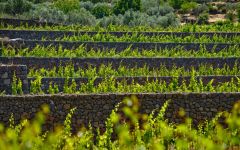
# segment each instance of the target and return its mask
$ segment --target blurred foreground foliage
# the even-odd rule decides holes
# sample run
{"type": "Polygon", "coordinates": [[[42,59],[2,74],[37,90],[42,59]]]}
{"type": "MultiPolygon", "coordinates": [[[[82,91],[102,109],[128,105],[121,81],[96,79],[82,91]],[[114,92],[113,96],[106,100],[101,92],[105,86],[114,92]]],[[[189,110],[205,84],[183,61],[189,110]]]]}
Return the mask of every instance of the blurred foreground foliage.
{"type": "Polygon", "coordinates": [[[33,121],[24,120],[19,124],[15,126],[13,116],[9,119],[10,123],[9,127],[0,126],[0,149],[4,150],[9,149],[25,149],[42,149],[46,150],[51,149],[65,149],[69,150],[76,149],[142,149],[140,150],[149,149],[200,149],[215,150],[239,148],[240,138],[240,103],[235,104],[231,113],[225,112],[220,113],[212,120],[199,124],[198,128],[194,128],[191,119],[186,117],[183,110],[179,112],[179,115],[186,119],[183,124],[173,124],[168,122],[164,117],[164,115],[167,110],[168,105],[172,101],[167,101],[160,110],[156,109],[149,115],[139,113],[139,103],[136,97],[132,96],[131,98],[127,98],[122,102],[117,105],[105,123],[105,131],[101,131],[97,128],[97,132],[89,125],[88,129],[85,128],[78,131],[76,134],[72,132],[71,125],[71,119],[76,108],[70,110],[62,127],[57,127],[52,131],[43,132],[42,127],[50,111],[48,106],[43,106],[41,111],[38,113],[33,121]],[[221,117],[225,118],[225,125],[220,125],[218,119],[221,117]]]}

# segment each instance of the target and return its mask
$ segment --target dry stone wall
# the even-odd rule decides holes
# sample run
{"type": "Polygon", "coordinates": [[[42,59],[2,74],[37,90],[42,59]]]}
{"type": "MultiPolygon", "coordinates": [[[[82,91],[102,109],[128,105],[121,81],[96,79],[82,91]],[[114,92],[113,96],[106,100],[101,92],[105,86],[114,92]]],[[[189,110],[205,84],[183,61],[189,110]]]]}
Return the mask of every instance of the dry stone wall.
{"type": "Polygon", "coordinates": [[[7,27],[10,25],[16,27],[24,26],[26,27],[35,26],[33,27],[40,26],[50,26],[59,25],[57,24],[44,22],[40,22],[35,20],[30,20],[16,19],[4,18],[0,18],[0,22],[2,26],[7,27]]]}
{"type": "MultiPolygon", "coordinates": [[[[104,128],[104,122],[116,105],[126,97],[133,95],[136,95],[140,102],[140,109],[141,113],[149,113],[153,110],[161,107],[167,100],[171,100],[171,102],[166,113],[166,117],[171,122],[181,122],[182,120],[178,115],[180,108],[185,109],[187,116],[193,118],[193,122],[196,124],[212,118],[220,111],[230,111],[235,102],[240,101],[240,93],[164,93],[147,93],[143,94],[101,94],[79,95],[35,95],[13,96],[0,96],[0,122],[7,124],[12,113],[17,123],[24,118],[32,119],[43,104],[46,104],[50,106],[51,110],[47,123],[48,127],[52,127],[57,124],[62,123],[70,109],[76,107],[76,111],[72,119],[72,124],[75,130],[82,125],[87,126],[89,122],[95,127],[104,128]]],[[[16,77],[22,80],[24,92],[27,93],[29,89],[27,77],[27,67],[23,65],[0,65],[0,89],[1,91],[5,90],[7,93],[11,93],[11,89],[12,77],[15,72],[16,77]]]]}
{"type": "Polygon", "coordinates": [[[90,66],[95,67],[99,67],[102,65],[107,65],[111,64],[113,69],[114,68],[119,68],[120,65],[125,66],[128,68],[138,67],[142,67],[146,66],[150,68],[151,69],[158,68],[162,65],[164,65],[168,68],[172,68],[173,66],[180,67],[190,68],[193,67],[197,68],[200,64],[204,64],[213,66],[215,68],[221,68],[227,65],[231,68],[237,64],[235,63],[240,64],[240,60],[238,57],[222,58],[167,58],[52,58],[30,57],[0,57],[0,63],[7,64],[20,64],[25,65],[29,68],[27,69],[34,68],[52,68],[58,66],[64,66],[69,64],[73,64],[76,68],[82,67],[80,68],[87,68],[90,66]]]}
{"type": "MultiPolygon", "coordinates": [[[[70,109],[76,107],[76,111],[73,116],[72,120],[72,124],[75,129],[79,129],[79,127],[83,125],[87,126],[89,122],[95,127],[99,127],[104,128],[104,122],[116,105],[120,102],[126,97],[133,95],[131,94],[101,94],[97,95],[49,95],[33,96],[29,95],[25,96],[0,96],[0,122],[8,124],[8,119],[13,112],[16,122],[24,118],[33,118],[35,114],[40,108],[43,104],[47,104],[51,108],[51,112],[48,119],[48,125],[52,126],[63,122],[66,116],[70,109]]],[[[163,94],[159,93],[155,94],[151,93],[149,94],[135,94],[139,100],[140,104],[140,109],[141,113],[145,113],[149,114],[154,109],[160,109],[167,100],[171,100],[171,101],[165,115],[167,119],[171,122],[181,122],[182,120],[178,115],[180,108],[185,109],[187,116],[193,118],[193,122],[196,124],[212,118],[220,111],[230,111],[233,105],[240,100],[240,93],[180,93],[163,94]]]]}

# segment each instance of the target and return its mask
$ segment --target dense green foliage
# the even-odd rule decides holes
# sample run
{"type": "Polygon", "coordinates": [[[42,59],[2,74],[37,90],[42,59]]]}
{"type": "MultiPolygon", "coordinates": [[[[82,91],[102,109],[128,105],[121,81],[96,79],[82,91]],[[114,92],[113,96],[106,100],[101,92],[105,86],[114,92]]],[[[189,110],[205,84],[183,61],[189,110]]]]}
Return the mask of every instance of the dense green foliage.
{"type": "Polygon", "coordinates": [[[112,8],[106,3],[107,4],[103,3],[98,3],[100,4],[96,4],[93,8],[92,11],[93,15],[97,18],[102,18],[106,16],[110,16],[112,13],[112,8]]]}
{"type": "MultiPolygon", "coordinates": [[[[167,83],[165,80],[146,81],[145,83],[139,84],[133,80],[130,84],[124,79],[118,82],[114,76],[109,77],[105,77],[102,81],[95,85],[95,77],[89,78],[87,83],[77,83],[74,79],[70,79],[67,76],[65,82],[63,89],[63,93],[68,94],[96,93],[166,93],[179,92],[183,93],[196,92],[236,92],[240,92],[240,80],[238,77],[234,77],[228,82],[223,82],[213,85],[214,79],[213,79],[207,83],[203,83],[202,79],[198,80],[196,78],[196,74],[194,70],[191,73],[191,77],[188,84],[186,80],[179,81],[178,77],[179,76],[175,75],[172,80],[167,83]]],[[[45,94],[42,89],[41,76],[37,76],[35,80],[31,81],[30,88],[30,94],[45,94]]],[[[49,83],[48,92],[51,94],[56,94],[59,92],[57,84],[49,83]]],[[[12,90],[17,91],[15,88],[14,83],[12,90]]],[[[14,94],[23,94],[18,92],[14,94]]]]}
{"type": "Polygon", "coordinates": [[[128,1],[121,0],[116,2],[104,1],[98,1],[97,3],[88,1],[85,2],[77,0],[60,0],[39,2],[27,0],[19,0],[15,1],[11,0],[7,0],[6,2],[0,2],[0,8],[4,9],[0,11],[2,16],[11,16],[29,19],[36,19],[42,21],[64,24],[75,24],[97,26],[101,25],[105,27],[113,24],[118,25],[135,26],[139,25],[152,26],[166,27],[171,26],[175,26],[179,25],[179,20],[174,13],[174,9],[169,9],[170,6],[166,3],[167,7],[165,10],[165,7],[161,7],[161,9],[157,9],[158,14],[162,14],[161,16],[153,14],[148,13],[144,11],[141,11],[141,0],[134,0],[128,1]],[[78,19],[68,19],[73,16],[78,19]],[[143,19],[140,23],[139,17],[143,19]],[[167,12],[164,14],[160,13],[162,12],[167,12]]]}
{"type": "MultiPolygon", "coordinates": [[[[148,67],[138,68],[131,68],[131,69],[121,66],[116,70],[111,67],[111,65],[106,66],[102,65],[98,69],[91,66],[87,69],[78,68],[76,71],[72,64],[67,65],[69,66],[63,67],[61,66],[57,68],[55,67],[49,70],[43,69],[30,69],[29,76],[37,78],[31,82],[31,94],[43,94],[41,81],[43,77],[61,77],[66,79],[63,92],[67,94],[79,93],[127,93],[139,93],[158,92],[162,93],[167,92],[240,92],[240,79],[234,76],[230,82],[224,82],[213,85],[214,80],[209,81],[209,83],[204,83],[201,79],[197,81],[196,76],[203,75],[239,75],[239,71],[237,63],[232,69],[226,65],[222,68],[214,68],[208,65],[199,65],[198,70],[193,67],[190,69],[184,69],[184,67],[176,68],[178,67],[173,67],[172,69],[168,69],[164,66],[162,66],[158,69],[148,69],[148,67]],[[139,84],[139,83],[132,81],[129,83],[125,80],[117,81],[115,77],[123,77],[126,76],[143,76],[147,77],[152,76],[158,77],[163,76],[170,76],[174,78],[167,84],[165,80],[148,81],[148,80],[144,83],[139,84]],[[88,83],[78,83],[73,79],[69,79],[73,77],[83,77],[88,78],[88,83]],[[184,81],[179,81],[178,76],[189,76],[191,77],[189,82],[184,81]],[[95,84],[96,77],[103,77],[103,80],[99,84],[95,84]]],[[[52,94],[56,94],[59,92],[58,85],[54,83],[49,83],[48,93],[52,94]]]]}
{"type": "Polygon", "coordinates": [[[187,3],[183,3],[181,6],[182,10],[182,12],[187,13],[189,13],[198,7],[198,4],[195,2],[191,2],[187,3]]]}
{"type": "Polygon", "coordinates": [[[0,149],[28,149],[45,150],[66,149],[70,150],[77,149],[130,149],[154,149],[158,150],[169,149],[204,149],[209,150],[216,149],[220,150],[231,149],[239,147],[240,138],[239,131],[240,126],[239,124],[240,104],[238,103],[234,106],[232,112],[223,112],[218,114],[210,121],[206,121],[202,123],[195,129],[191,119],[185,116],[184,110],[180,111],[178,115],[182,117],[183,123],[179,124],[171,124],[165,119],[164,115],[167,110],[168,106],[171,101],[167,101],[160,110],[158,109],[148,115],[139,113],[139,104],[136,97],[130,97],[132,98],[127,98],[114,109],[105,123],[105,131],[101,132],[97,128],[97,133],[90,125],[88,129],[82,128],[76,134],[72,133],[71,122],[72,116],[74,115],[76,108],[71,109],[64,122],[63,126],[55,129],[54,131],[45,132],[41,129],[50,114],[50,111],[47,106],[43,106],[41,112],[37,113],[35,118],[33,121],[23,120],[20,124],[15,125],[13,115],[10,119],[10,127],[4,127],[1,124],[0,149]],[[222,116],[225,120],[225,125],[220,124],[218,120],[222,116]]]}
{"type": "Polygon", "coordinates": [[[181,8],[181,6],[184,2],[184,0],[170,0],[170,3],[174,8],[179,9],[181,8]]]}
{"type": "MultiPolygon", "coordinates": [[[[160,43],[165,42],[182,43],[186,42],[193,43],[219,43],[240,43],[240,37],[238,36],[227,37],[214,35],[213,37],[209,37],[205,35],[198,37],[196,37],[193,35],[183,37],[179,36],[169,35],[163,35],[147,36],[136,33],[133,33],[133,35],[126,34],[120,37],[112,35],[108,33],[106,34],[98,33],[97,35],[91,36],[87,34],[82,35],[65,37],[62,39],[57,39],[55,40],[68,41],[92,41],[111,42],[162,42],[160,43]]],[[[41,39],[44,40],[44,37],[41,39]]]]}
{"type": "Polygon", "coordinates": [[[124,14],[126,11],[132,9],[130,10],[136,11],[140,11],[142,6],[141,5],[141,0],[119,0],[116,5],[114,9],[114,13],[117,15],[120,14],[124,14]]]}
{"type": "Polygon", "coordinates": [[[35,27],[37,26],[31,26],[27,27],[23,26],[16,27],[9,25],[6,27],[1,24],[0,25],[0,29],[5,29],[24,30],[50,30],[59,31],[57,30],[66,31],[99,31],[97,32],[106,31],[125,31],[130,32],[128,31],[151,32],[167,31],[172,32],[221,32],[240,32],[240,24],[234,24],[230,22],[218,22],[220,23],[209,25],[197,25],[187,24],[182,26],[174,27],[163,28],[158,26],[159,27],[155,27],[143,26],[144,25],[132,27],[115,25],[111,25],[111,24],[107,27],[106,28],[98,26],[92,27],[94,26],[89,26],[85,25],[81,26],[80,25],[62,26],[61,25],[55,26],[41,26],[35,27]]]}
{"type": "Polygon", "coordinates": [[[55,6],[61,10],[66,13],[75,9],[78,9],[79,7],[78,2],[80,1],[78,0],[56,0],[54,3],[55,6]]]}
{"type": "Polygon", "coordinates": [[[195,16],[199,20],[195,23],[208,23],[208,16],[210,12],[225,13],[227,14],[227,18],[232,22],[237,22],[238,11],[239,3],[226,3],[223,8],[220,6],[216,6],[210,3],[203,3],[193,0],[93,0],[91,1],[69,0],[0,0],[0,15],[3,17],[7,17],[31,19],[36,19],[42,21],[64,24],[75,24],[97,26],[101,25],[105,27],[111,25],[117,25],[136,26],[143,25],[153,27],[161,27],[176,26],[180,25],[180,20],[182,20],[179,14],[184,13],[189,13],[195,16]],[[73,15],[79,19],[69,21],[72,15],[73,15]],[[85,19],[89,17],[89,20],[85,19]]]}
{"type": "Polygon", "coordinates": [[[113,76],[120,77],[128,76],[126,77],[135,76],[150,76],[154,77],[167,76],[191,76],[193,70],[196,73],[194,74],[198,76],[217,75],[240,75],[240,71],[238,67],[238,66],[237,62],[231,69],[228,65],[224,65],[224,67],[222,68],[215,68],[210,65],[200,64],[199,63],[198,68],[192,67],[189,66],[189,70],[183,67],[177,67],[173,65],[173,67],[172,68],[168,68],[164,65],[159,66],[158,68],[150,69],[150,68],[146,66],[138,68],[139,67],[128,68],[124,65],[120,65],[117,69],[113,69],[112,65],[110,64],[106,66],[107,65],[101,65],[101,66],[97,68],[89,65],[87,69],[84,69],[80,67],[77,69],[72,65],[74,64],[69,64],[65,66],[59,65],[58,67],[54,67],[51,69],[44,69],[46,68],[36,69],[30,68],[29,71],[28,76],[31,77],[39,77],[37,76],[46,77],[63,77],[61,78],[68,77],[74,78],[79,77],[91,78],[100,77],[109,77],[113,76]]]}
{"type": "Polygon", "coordinates": [[[29,2],[26,0],[8,0],[6,3],[4,10],[10,14],[13,14],[14,15],[28,11],[31,9],[31,5],[30,2],[29,2]]]}
{"type": "Polygon", "coordinates": [[[126,58],[135,57],[139,58],[144,57],[153,57],[157,58],[162,57],[239,57],[240,55],[240,50],[237,46],[233,46],[227,49],[224,49],[220,51],[215,51],[215,49],[209,50],[209,51],[205,49],[203,45],[199,51],[193,50],[186,51],[186,50],[180,47],[179,48],[167,49],[169,48],[164,49],[160,49],[144,50],[144,49],[140,51],[137,49],[132,49],[131,46],[120,52],[118,52],[114,49],[109,49],[101,50],[102,49],[93,50],[95,49],[87,50],[85,46],[81,46],[73,50],[64,49],[60,47],[59,48],[55,48],[50,46],[46,48],[38,46],[30,50],[29,48],[18,50],[17,50],[13,48],[3,48],[2,52],[2,56],[11,57],[17,56],[30,57],[63,57],[74,58],[89,57],[87,58],[96,57],[100,58],[109,57],[120,58],[124,57],[126,58]]]}

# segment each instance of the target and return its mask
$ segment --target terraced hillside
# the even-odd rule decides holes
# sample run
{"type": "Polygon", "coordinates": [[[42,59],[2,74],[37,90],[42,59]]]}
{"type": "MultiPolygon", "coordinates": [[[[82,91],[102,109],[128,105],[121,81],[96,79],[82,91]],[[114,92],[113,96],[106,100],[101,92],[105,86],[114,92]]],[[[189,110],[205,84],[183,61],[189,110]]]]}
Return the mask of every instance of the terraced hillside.
{"type": "Polygon", "coordinates": [[[240,48],[239,49],[240,32],[196,32],[192,33],[182,32],[118,32],[52,31],[11,30],[1,30],[1,36],[10,38],[5,41],[3,41],[1,63],[6,64],[16,64],[26,65],[28,70],[29,92],[33,92],[34,86],[39,86],[38,92],[46,91],[52,91],[53,87],[58,88],[53,92],[66,92],[69,87],[72,93],[86,93],[137,92],[222,92],[227,91],[238,92],[238,76],[240,48]],[[236,88],[227,89],[229,84],[233,84],[236,88]],[[212,91],[209,91],[207,85],[211,87],[212,91]],[[37,83],[42,85],[36,85],[37,80],[41,80],[37,83]],[[202,84],[200,89],[198,84],[202,84]]]}
{"type": "Polygon", "coordinates": [[[194,126],[206,120],[212,118],[220,111],[228,111],[240,98],[240,32],[139,32],[135,31],[131,32],[85,31],[48,31],[46,26],[46,30],[14,29],[0,29],[0,37],[2,37],[0,64],[0,90],[2,95],[0,97],[0,120],[6,124],[11,113],[14,113],[17,123],[24,117],[31,119],[42,104],[49,104],[52,112],[51,116],[53,120],[49,121],[50,126],[56,123],[62,123],[70,108],[76,107],[76,112],[72,119],[74,129],[81,125],[87,126],[89,122],[94,127],[105,128],[104,124],[106,119],[111,113],[115,106],[126,96],[136,95],[139,99],[141,104],[140,111],[148,114],[153,110],[162,106],[169,98],[173,101],[169,106],[166,116],[171,122],[182,122],[177,113],[183,107],[186,111],[187,116],[193,118],[194,126]]]}

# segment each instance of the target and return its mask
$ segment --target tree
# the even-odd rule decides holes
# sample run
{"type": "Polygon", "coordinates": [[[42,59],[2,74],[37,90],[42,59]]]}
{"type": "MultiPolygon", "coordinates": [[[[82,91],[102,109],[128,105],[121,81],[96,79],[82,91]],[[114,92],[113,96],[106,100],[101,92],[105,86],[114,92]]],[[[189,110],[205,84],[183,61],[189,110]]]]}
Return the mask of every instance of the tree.
{"type": "Polygon", "coordinates": [[[116,15],[120,14],[124,14],[126,11],[132,9],[130,10],[136,11],[140,11],[142,9],[141,0],[119,0],[115,6],[114,8],[114,12],[116,15]]]}
{"type": "Polygon", "coordinates": [[[184,0],[170,0],[170,5],[175,9],[180,9],[182,4],[184,3],[184,0]]]}
{"type": "Polygon", "coordinates": [[[97,3],[94,7],[92,11],[92,14],[97,18],[102,18],[106,16],[110,16],[112,12],[112,8],[106,3],[97,3]]]}
{"type": "Polygon", "coordinates": [[[56,0],[54,3],[55,6],[62,11],[66,13],[69,13],[67,12],[71,11],[75,9],[78,9],[79,7],[79,0],[56,0]]]}
{"type": "Polygon", "coordinates": [[[31,8],[32,7],[30,2],[26,0],[8,0],[6,3],[5,8],[4,8],[7,13],[15,15],[17,14],[21,14],[30,10],[31,8]]]}

